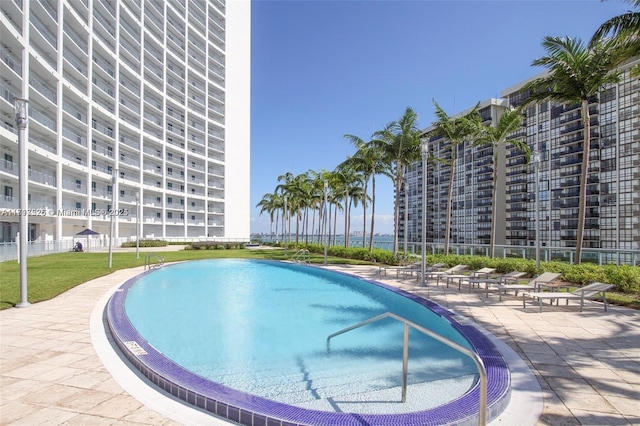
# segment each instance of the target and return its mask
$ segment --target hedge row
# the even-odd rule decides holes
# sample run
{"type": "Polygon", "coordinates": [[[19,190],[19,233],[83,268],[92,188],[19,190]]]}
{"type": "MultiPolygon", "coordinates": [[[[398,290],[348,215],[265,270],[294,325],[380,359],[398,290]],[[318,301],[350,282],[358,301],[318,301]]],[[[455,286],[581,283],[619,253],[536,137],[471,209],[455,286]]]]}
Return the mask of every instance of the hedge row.
{"type": "Polygon", "coordinates": [[[237,249],[241,249],[245,248],[246,242],[224,242],[208,241],[203,242],[195,242],[188,244],[190,245],[185,246],[185,250],[214,250],[237,249]]]}
{"type": "MultiPolygon", "coordinates": [[[[164,247],[170,244],[167,241],[163,240],[140,240],[139,243],[139,247],[164,247]]],[[[137,246],[135,241],[133,242],[128,242],[122,243],[121,247],[126,248],[130,248],[135,247],[137,246]]]]}
{"type": "MultiPolygon", "coordinates": [[[[445,255],[426,255],[426,264],[444,263],[450,267],[460,264],[468,265],[469,270],[476,270],[486,267],[495,268],[497,273],[507,273],[513,271],[525,272],[531,277],[547,272],[561,273],[560,279],[567,282],[583,285],[592,282],[602,282],[615,284],[618,291],[626,293],[640,293],[640,267],[629,265],[598,265],[586,263],[576,265],[557,261],[540,263],[540,268],[536,267],[535,260],[518,258],[491,258],[483,256],[459,255],[445,255]]],[[[406,264],[422,261],[419,256],[412,255],[406,256],[401,253],[395,257],[389,250],[375,249],[371,251],[365,248],[348,248],[337,246],[332,246],[327,248],[328,255],[338,257],[368,261],[392,265],[406,264]]],[[[304,245],[287,244],[288,248],[297,249],[305,248],[314,253],[323,253],[325,246],[314,244],[304,245]]]]}

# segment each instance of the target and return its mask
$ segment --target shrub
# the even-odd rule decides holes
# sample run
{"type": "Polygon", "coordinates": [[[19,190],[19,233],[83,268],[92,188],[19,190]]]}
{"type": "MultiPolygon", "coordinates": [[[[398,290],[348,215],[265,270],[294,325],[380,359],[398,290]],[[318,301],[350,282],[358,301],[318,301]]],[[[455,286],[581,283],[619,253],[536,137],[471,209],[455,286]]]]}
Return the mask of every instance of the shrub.
{"type": "Polygon", "coordinates": [[[213,250],[238,249],[242,249],[246,247],[244,242],[226,242],[206,241],[203,242],[193,242],[189,245],[184,248],[188,249],[213,250]]]}
{"type": "MultiPolygon", "coordinates": [[[[164,247],[170,244],[167,241],[163,240],[140,240],[139,243],[139,247],[164,247]]],[[[125,248],[129,248],[136,247],[137,245],[135,241],[133,242],[126,242],[121,245],[121,247],[125,248]]]]}

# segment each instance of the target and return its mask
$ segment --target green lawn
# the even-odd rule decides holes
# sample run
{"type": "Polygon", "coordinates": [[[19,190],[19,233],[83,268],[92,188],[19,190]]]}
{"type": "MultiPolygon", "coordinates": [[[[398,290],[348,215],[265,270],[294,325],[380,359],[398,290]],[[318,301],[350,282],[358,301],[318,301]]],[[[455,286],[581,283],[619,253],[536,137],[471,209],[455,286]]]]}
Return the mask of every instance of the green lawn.
{"type": "MultiPolygon", "coordinates": [[[[95,278],[106,275],[116,270],[130,268],[144,265],[145,253],[140,253],[140,258],[136,259],[135,252],[112,252],[112,269],[108,268],[108,253],[104,252],[65,253],[29,258],[27,263],[28,301],[34,303],[50,299],[80,284],[95,278]]],[[[294,252],[290,250],[285,254],[283,249],[271,250],[191,250],[173,251],[157,253],[168,262],[214,258],[245,258],[287,260],[294,252]]],[[[0,262],[0,310],[14,306],[19,302],[20,296],[19,273],[19,265],[16,261],[0,262]]],[[[321,256],[311,254],[311,263],[321,263],[325,259],[321,256]]],[[[347,263],[346,259],[328,258],[330,263],[347,263]]],[[[350,263],[362,263],[364,262],[348,261],[350,263]]]]}

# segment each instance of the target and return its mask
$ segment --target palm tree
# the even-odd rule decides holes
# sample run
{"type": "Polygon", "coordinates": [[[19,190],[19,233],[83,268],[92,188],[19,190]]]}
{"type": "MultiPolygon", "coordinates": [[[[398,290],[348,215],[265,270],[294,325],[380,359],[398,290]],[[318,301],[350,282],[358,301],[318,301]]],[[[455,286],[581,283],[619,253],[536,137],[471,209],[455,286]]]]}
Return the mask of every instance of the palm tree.
{"type": "Polygon", "coordinates": [[[354,170],[354,169],[347,161],[340,163],[332,173],[332,180],[336,194],[344,198],[344,233],[345,237],[344,244],[345,248],[349,246],[350,223],[350,216],[351,204],[355,202],[357,205],[358,195],[358,189],[361,188],[362,180],[362,174],[354,170]]]}
{"type": "Polygon", "coordinates": [[[509,139],[512,134],[522,126],[522,114],[520,110],[510,108],[504,111],[500,117],[496,126],[489,126],[485,127],[480,135],[473,144],[478,145],[490,145],[493,150],[493,175],[492,198],[492,210],[490,240],[490,258],[494,257],[496,231],[497,203],[497,177],[499,168],[498,159],[498,149],[500,145],[509,143],[524,153],[528,164],[530,157],[530,148],[524,141],[517,139],[509,139]]]}
{"type": "Polygon", "coordinates": [[[448,254],[451,231],[451,214],[453,198],[453,190],[455,175],[456,158],[458,149],[458,146],[469,140],[473,139],[482,131],[481,118],[479,114],[480,102],[466,114],[458,117],[451,117],[446,114],[435,100],[434,103],[436,109],[435,113],[438,120],[433,123],[434,128],[433,136],[438,136],[444,138],[448,143],[447,148],[450,152],[450,157],[448,160],[440,159],[438,160],[449,164],[450,170],[448,196],[447,208],[445,222],[445,236],[444,255],[448,254]]]}
{"type": "Polygon", "coordinates": [[[591,128],[589,106],[590,100],[597,95],[602,87],[607,84],[617,83],[620,79],[620,71],[616,69],[619,64],[619,57],[615,49],[616,43],[613,39],[596,42],[592,47],[585,46],[580,39],[574,39],[567,37],[555,37],[547,36],[542,43],[547,55],[533,61],[532,66],[544,66],[548,71],[547,75],[527,83],[523,88],[524,93],[528,92],[529,96],[524,102],[523,106],[548,100],[560,102],[577,103],[581,105],[581,115],[584,128],[583,133],[584,140],[583,144],[577,229],[576,236],[576,263],[581,263],[586,204],[587,178],[588,174],[591,137],[591,128]]]}
{"type": "Polygon", "coordinates": [[[398,251],[399,219],[399,196],[401,192],[406,167],[419,160],[421,155],[420,146],[420,137],[421,131],[418,127],[417,121],[418,117],[417,113],[408,106],[404,113],[398,120],[388,124],[385,128],[374,133],[375,138],[372,142],[382,151],[387,170],[394,172],[392,179],[395,187],[394,206],[394,236],[393,255],[396,256],[398,251]]]}
{"type": "MultiPolygon", "coordinates": [[[[620,61],[624,61],[640,55],[640,8],[640,0],[623,0],[638,9],[634,11],[629,11],[621,15],[612,18],[604,22],[595,32],[588,46],[592,48],[609,37],[614,40],[616,49],[620,61]]],[[[640,74],[640,65],[634,68],[634,75],[640,74]]]]}
{"type": "Polygon", "coordinates": [[[363,207],[363,247],[366,247],[366,239],[367,233],[366,229],[367,221],[368,190],[369,180],[371,180],[371,209],[372,207],[371,218],[369,248],[370,252],[373,247],[373,238],[375,222],[376,179],[376,174],[383,174],[391,176],[388,172],[383,157],[383,153],[373,141],[367,142],[354,135],[347,134],[343,136],[350,141],[357,149],[356,153],[343,162],[346,163],[355,170],[362,173],[364,182],[364,186],[361,199],[363,207]]]}
{"type": "Polygon", "coordinates": [[[276,241],[278,238],[278,229],[277,225],[278,219],[278,214],[279,210],[283,208],[283,201],[281,197],[277,194],[273,193],[268,193],[263,195],[263,197],[259,203],[255,206],[261,208],[259,214],[260,216],[264,212],[269,213],[270,217],[270,236],[273,236],[273,228],[274,222],[276,227],[275,231],[275,235],[276,241]],[[275,219],[273,218],[275,213],[275,219]]]}
{"type": "Polygon", "coordinates": [[[293,201],[293,183],[294,175],[290,172],[286,172],[285,174],[278,176],[277,181],[282,183],[276,186],[276,193],[280,193],[283,198],[283,240],[289,241],[291,232],[290,225],[290,218],[291,206],[293,201]]]}

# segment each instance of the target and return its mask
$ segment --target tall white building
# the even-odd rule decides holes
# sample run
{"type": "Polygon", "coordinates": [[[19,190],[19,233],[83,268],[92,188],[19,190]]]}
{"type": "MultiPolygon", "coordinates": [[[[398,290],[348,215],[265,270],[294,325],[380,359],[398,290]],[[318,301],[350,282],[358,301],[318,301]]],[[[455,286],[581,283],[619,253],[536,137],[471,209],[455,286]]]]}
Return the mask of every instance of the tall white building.
{"type": "Polygon", "coordinates": [[[219,238],[248,241],[250,230],[249,170],[250,164],[250,0],[239,0],[5,0],[0,2],[0,225],[0,242],[14,241],[18,226],[18,133],[14,117],[14,98],[29,100],[29,120],[25,136],[28,146],[29,240],[68,240],[86,227],[108,236],[111,218],[106,212],[114,212],[114,236],[124,241],[137,235],[137,225],[141,238],[219,238]]]}

